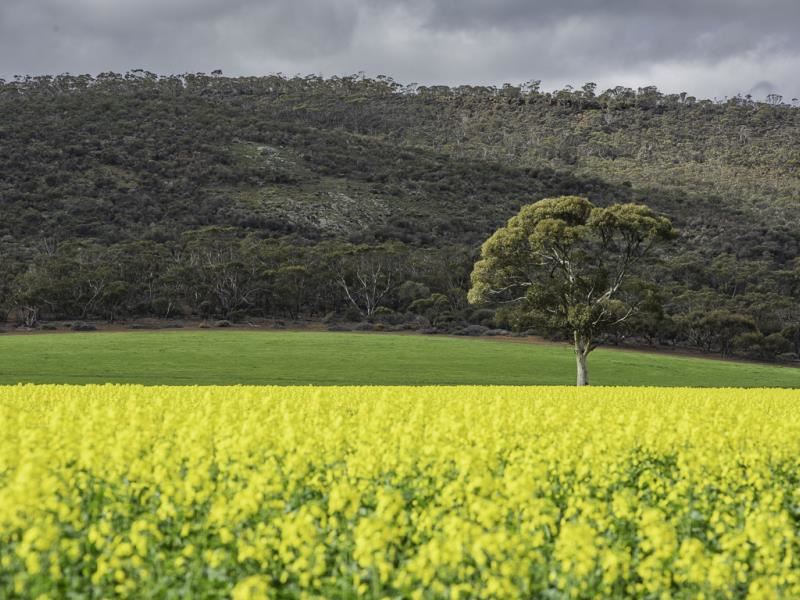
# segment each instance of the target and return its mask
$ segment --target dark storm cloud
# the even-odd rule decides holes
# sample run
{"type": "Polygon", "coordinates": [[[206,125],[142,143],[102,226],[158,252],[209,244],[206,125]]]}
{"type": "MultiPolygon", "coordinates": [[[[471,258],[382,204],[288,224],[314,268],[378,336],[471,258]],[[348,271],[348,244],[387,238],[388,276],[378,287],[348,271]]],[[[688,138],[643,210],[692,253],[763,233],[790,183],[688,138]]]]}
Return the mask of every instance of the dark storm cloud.
{"type": "Polygon", "coordinates": [[[158,72],[209,71],[219,67],[229,74],[302,73],[387,73],[404,82],[493,84],[541,79],[547,89],[594,80],[602,87],[617,85],[639,86],[654,84],[669,91],[686,90],[700,96],[720,96],[753,91],[761,96],[778,90],[789,98],[799,95],[800,47],[800,1],[794,0],[219,0],[0,0],[0,76],[29,73],[124,71],[138,67],[158,72]]]}
{"type": "Polygon", "coordinates": [[[688,24],[705,21],[718,23],[730,20],[742,20],[771,21],[792,29],[797,23],[787,22],[787,17],[800,15],[797,4],[794,0],[563,0],[556,1],[516,0],[440,0],[432,4],[423,1],[409,0],[411,4],[430,7],[430,21],[438,26],[457,28],[461,27],[480,28],[489,25],[498,25],[506,27],[518,27],[536,23],[551,23],[572,16],[579,16],[587,18],[627,18],[638,15],[658,19],[676,19],[688,24]]]}
{"type": "MultiPolygon", "coordinates": [[[[800,25],[800,2],[793,0],[560,0],[541,2],[526,0],[441,0],[433,5],[428,14],[428,27],[456,31],[476,31],[494,27],[512,32],[539,31],[546,33],[548,29],[573,21],[592,24],[600,39],[622,35],[621,40],[634,44],[639,57],[654,60],[676,58],[725,59],[738,52],[757,49],[767,41],[797,50],[800,44],[797,32],[800,25]]],[[[627,43],[616,46],[617,52],[625,52],[627,43]]],[[[575,40],[577,44],[593,43],[589,40],[575,40]]]]}
{"type": "MultiPolygon", "coordinates": [[[[269,1],[250,0],[0,0],[0,73],[96,72],[106,70],[125,70],[139,67],[161,72],[209,70],[223,65],[234,71],[243,60],[253,60],[259,57],[280,61],[285,58],[300,61],[342,52],[352,39],[357,22],[357,2],[318,2],[313,0],[269,1]]],[[[263,72],[272,70],[269,64],[264,64],[263,72]]]]}

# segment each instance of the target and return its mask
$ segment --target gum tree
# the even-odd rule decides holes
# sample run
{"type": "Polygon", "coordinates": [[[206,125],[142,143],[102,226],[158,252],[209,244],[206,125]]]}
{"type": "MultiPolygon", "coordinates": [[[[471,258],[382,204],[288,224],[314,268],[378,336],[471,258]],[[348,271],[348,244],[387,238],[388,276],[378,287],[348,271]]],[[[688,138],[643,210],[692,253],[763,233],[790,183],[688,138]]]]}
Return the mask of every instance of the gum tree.
{"type": "Polygon", "coordinates": [[[633,314],[636,308],[624,291],[633,268],[656,244],[673,238],[676,234],[669,220],[654,213],[644,205],[620,204],[601,209],[583,197],[565,196],[543,200],[524,207],[482,245],[480,258],[475,265],[471,277],[472,285],[468,297],[471,304],[490,303],[510,305],[521,321],[533,322],[548,329],[561,331],[573,339],[577,366],[577,386],[588,385],[587,357],[603,334],[609,333],[633,314]]]}

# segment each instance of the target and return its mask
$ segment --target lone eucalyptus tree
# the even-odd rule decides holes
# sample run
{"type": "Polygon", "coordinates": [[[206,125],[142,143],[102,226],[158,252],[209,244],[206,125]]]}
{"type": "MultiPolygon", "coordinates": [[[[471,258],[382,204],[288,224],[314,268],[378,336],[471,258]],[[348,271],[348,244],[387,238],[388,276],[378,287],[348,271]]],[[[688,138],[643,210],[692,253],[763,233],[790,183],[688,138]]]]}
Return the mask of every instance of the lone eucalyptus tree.
{"type": "Polygon", "coordinates": [[[471,276],[472,284],[468,298],[471,303],[504,303],[513,305],[522,317],[550,329],[564,332],[573,339],[577,365],[577,385],[588,385],[587,356],[597,345],[599,336],[609,332],[632,315],[636,307],[625,299],[624,286],[634,264],[647,254],[655,244],[673,238],[676,233],[668,219],[656,215],[645,205],[621,204],[603,208],[594,206],[587,198],[565,196],[540,201],[524,207],[482,245],[480,259],[475,265],[471,276]]]}

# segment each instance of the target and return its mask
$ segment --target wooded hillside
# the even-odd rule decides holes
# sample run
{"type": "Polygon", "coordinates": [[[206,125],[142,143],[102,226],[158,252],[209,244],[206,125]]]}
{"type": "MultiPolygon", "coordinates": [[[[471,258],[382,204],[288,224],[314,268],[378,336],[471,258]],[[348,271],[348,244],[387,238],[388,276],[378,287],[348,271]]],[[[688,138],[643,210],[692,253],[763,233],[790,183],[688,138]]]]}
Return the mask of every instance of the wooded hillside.
{"type": "Polygon", "coordinates": [[[772,96],[767,103],[739,97],[719,102],[659,93],[655,88],[598,90],[591,84],[555,92],[542,92],[536,82],[503,88],[402,86],[387,78],[226,78],[219,74],[161,77],[141,71],[122,75],[39,77],[0,83],[0,317],[33,325],[43,319],[196,317],[238,320],[258,317],[366,320],[398,327],[471,331],[510,326],[490,310],[468,308],[465,298],[469,272],[479,243],[525,203],[560,194],[585,195],[598,205],[629,201],[642,202],[670,218],[682,234],[647,270],[656,284],[640,291],[645,299],[636,320],[618,336],[765,358],[800,352],[800,110],[772,96]]]}

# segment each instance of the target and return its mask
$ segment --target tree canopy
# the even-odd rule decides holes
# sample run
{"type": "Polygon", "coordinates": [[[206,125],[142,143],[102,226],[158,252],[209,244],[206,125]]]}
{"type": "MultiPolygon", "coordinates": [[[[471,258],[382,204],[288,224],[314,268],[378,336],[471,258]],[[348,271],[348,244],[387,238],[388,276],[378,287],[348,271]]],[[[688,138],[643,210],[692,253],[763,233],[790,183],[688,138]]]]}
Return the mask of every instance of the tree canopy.
{"type": "Polygon", "coordinates": [[[476,263],[471,277],[472,285],[468,296],[471,303],[494,302],[512,304],[519,318],[534,325],[569,335],[574,341],[578,371],[578,386],[587,384],[586,356],[595,348],[601,335],[609,333],[628,319],[636,309],[635,300],[624,286],[630,279],[637,264],[656,244],[674,238],[676,234],[667,218],[655,214],[646,205],[622,204],[596,208],[588,199],[573,195],[543,200],[524,207],[481,246],[481,259],[476,263]]]}

